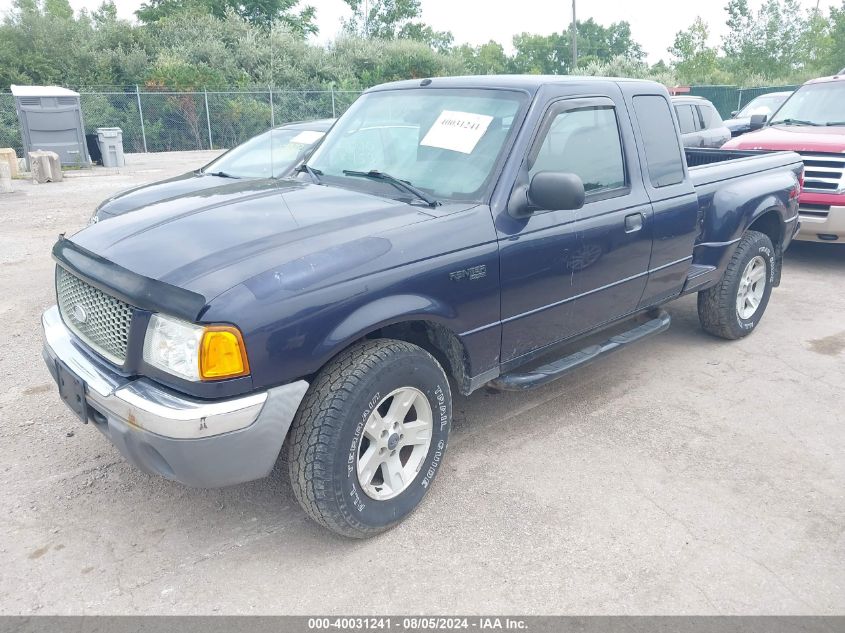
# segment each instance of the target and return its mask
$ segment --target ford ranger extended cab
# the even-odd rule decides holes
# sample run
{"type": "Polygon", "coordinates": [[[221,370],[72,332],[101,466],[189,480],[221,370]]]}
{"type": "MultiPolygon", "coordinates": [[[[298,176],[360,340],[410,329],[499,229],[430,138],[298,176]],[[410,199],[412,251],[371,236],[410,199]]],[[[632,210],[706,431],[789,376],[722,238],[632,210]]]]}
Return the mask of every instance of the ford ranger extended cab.
{"type": "Polygon", "coordinates": [[[452,415],[452,388],[466,395],[483,386],[514,391],[540,386],[588,362],[668,328],[670,320],[661,305],[696,292],[701,325],[710,333],[729,340],[746,336],[758,326],[780,276],[783,253],[797,230],[802,163],[796,154],[683,149],[668,93],[662,85],[639,80],[528,76],[415,79],[371,88],[343,115],[292,180],[250,180],[165,200],[88,227],[55,243],[57,305],[43,313],[44,357],[65,403],[85,422],[95,425],[136,467],[194,487],[226,486],[267,476],[285,447],[294,492],[307,514],[327,528],[352,537],[371,536],[397,523],[419,504],[443,465],[452,415]]]}

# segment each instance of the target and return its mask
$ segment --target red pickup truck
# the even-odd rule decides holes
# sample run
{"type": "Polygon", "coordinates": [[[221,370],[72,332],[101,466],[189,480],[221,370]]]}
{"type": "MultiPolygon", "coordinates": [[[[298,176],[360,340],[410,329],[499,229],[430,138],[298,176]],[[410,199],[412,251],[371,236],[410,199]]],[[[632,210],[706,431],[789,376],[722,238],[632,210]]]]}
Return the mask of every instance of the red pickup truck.
{"type": "Polygon", "coordinates": [[[801,154],[805,167],[803,188],[799,201],[800,232],[795,239],[845,243],[845,74],[811,80],[798,89],[772,116],[768,122],[752,119],[752,128],[757,130],[728,141],[722,149],[765,150],[792,150],[801,154]]]}

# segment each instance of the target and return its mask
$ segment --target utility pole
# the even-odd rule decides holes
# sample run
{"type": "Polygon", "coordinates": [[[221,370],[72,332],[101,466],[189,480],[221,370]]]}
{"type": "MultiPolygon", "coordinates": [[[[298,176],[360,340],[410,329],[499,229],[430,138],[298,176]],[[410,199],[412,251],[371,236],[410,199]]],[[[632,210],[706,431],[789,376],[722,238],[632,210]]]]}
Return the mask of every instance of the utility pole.
{"type": "Polygon", "coordinates": [[[572,53],[572,72],[574,75],[577,65],[578,54],[577,49],[577,35],[576,12],[576,0],[572,0],[572,14],[571,31],[572,53]]]}

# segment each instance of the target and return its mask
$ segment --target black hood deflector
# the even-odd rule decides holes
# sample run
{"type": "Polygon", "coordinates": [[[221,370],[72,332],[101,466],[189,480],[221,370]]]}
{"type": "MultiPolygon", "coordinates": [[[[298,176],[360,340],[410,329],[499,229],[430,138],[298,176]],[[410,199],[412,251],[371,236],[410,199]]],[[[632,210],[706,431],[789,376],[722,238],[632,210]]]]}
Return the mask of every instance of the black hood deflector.
{"type": "Polygon", "coordinates": [[[53,257],[62,266],[102,291],[138,308],[153,312],[161,312],[194,322],[199,318],[208,301],[203,295],[157,280],[142,276],[91,252],[61,235],[52,250],[53,257]]]}

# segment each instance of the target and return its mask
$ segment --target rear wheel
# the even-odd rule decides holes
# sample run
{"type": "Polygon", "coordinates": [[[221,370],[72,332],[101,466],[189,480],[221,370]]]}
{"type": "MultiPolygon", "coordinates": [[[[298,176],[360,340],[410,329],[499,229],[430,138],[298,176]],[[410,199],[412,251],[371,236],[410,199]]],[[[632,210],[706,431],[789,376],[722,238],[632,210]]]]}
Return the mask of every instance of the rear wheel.
{"type": "Polygon", "coordinates": [[[416,508],[428,490],[442,462],[451,422],[451,398],[448,381],[442,368],[432,356],[417,346],[404,342],[384,339],[362,343],[343,353],[322,371],[312,385],[292,425],[289,447],[289,469],[295,495],[306,512],[319,523],[340,534],[360,538],[374,535],[395,525],[416,508]]]}
{"type": "Polygon", "coordinates": [[[704,330],[713,335],[732,340],[739,339],[751,333],[760,321],[768,304],[774,279],[775,261],[774,249],[768,235],[755,231],[748,231],[740,241],[720,282],[715,286],[698,293],[698,311],[701,324],[704,330]]]}

